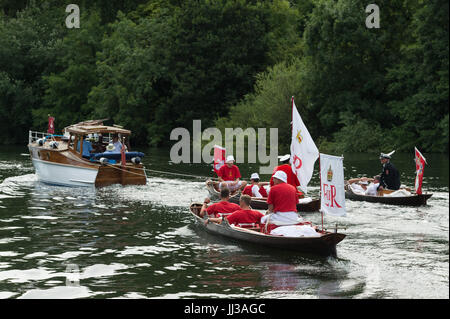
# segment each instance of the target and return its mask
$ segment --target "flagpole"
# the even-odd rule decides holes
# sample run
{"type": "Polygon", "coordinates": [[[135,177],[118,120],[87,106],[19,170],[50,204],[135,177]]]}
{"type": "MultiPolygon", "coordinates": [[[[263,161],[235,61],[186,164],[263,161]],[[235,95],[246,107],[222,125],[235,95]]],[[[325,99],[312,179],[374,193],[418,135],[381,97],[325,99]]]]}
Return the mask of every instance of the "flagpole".
{"type": "MultiPolygon", "coordinates": [[[[322,195],[322,187],[321,170],[321,166],[320,155],[320,151],[319,153],[319,173],[320,183],[320,187],[319,194],[322,202],[321,193],[322,195]]],[[[321,214],[322,228],[322,233],[323,231],[323,212],[321,208],[320,210],[321,214]]]]}

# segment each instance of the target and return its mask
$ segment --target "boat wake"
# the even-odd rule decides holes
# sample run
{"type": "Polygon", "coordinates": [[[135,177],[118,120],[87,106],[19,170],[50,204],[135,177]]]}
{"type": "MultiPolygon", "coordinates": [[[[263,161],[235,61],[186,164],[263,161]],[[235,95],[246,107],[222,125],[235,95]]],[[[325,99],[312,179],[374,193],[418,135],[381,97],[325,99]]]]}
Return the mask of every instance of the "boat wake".
{"type": "Polygon", "coordinates": [[[6,178],[0,185],[0,198],[16,197],[20,197],[24,195],[23,188],[29,187],[35,184],[37,180],[37,176],[34,174],[25,174],[27,175],[22,175],[10,177],[6,178]]]}

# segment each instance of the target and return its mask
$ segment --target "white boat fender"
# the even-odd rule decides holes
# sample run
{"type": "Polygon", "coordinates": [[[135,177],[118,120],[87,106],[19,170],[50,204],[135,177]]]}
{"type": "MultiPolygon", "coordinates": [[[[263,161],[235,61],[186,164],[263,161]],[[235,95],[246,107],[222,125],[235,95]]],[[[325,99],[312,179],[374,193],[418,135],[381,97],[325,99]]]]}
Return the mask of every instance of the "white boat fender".
{"type": "Polygon", "coordinates": [[[136,164],[140,164],[141,162],[141,158],[139,157],[133,157],[131,160],[132,163],[136,164]]]}
{"type": "Polygon", "coordinates": [[[100,163],[104,165],[108,164],[108,162],[109,162],[107,158],[103,157],[102,156],[99,160],[100,163]]]}
{"type": "Polygon", "coordinates": [[[58,148],[58,142],[54,141],[51,141],[49,144],[50,147],[54,149],[58,148]]]}

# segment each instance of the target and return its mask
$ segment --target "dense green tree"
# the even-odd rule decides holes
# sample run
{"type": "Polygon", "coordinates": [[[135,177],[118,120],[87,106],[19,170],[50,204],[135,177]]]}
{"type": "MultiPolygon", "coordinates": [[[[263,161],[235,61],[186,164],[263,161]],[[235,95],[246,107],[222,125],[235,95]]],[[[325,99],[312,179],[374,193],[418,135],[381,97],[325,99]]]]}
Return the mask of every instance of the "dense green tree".
{"type": "Polygon", "coordinates": [[[0,16],[0,68],[2,87],[0,94],[0,125],[2,130],[0,134],[3,138],[4,143],[13,143],[25,141],[28,135],[28,131],[32,126],[32,110],[38,108],[41,103],[45,85],[42,76],[51,72],[54,67],[53,63],[58,55],[58,47],[66,29],[63,27],[64,15],[64,10],[51,10],[45,2],[44,4],[30,6],[25,10],[17,13],[16,17],[0,16]]]}
{"type": "Polygon", "coordinates": [[[57,129],[78,121],[94,118],[108,118],[133,130],[135,143],[168,144],[170,131],[176,127],[191,128],[193,119],[202,119],[204,128],[215,124],[219,127],[279,127],[280,152],[287,151],[290,143],[290,109],[292,96],[312,136],[323,150],[335,152],[351,151],[408,150],[415,145],[424,151],[448,152],[449,126],[448,97],[449,93],[448,72],[448,0],[380,0],[376,3],[380,9],[380,28],[369,29],[365,26],[367,1],[359,0],[274,0],[270,1],[252,0],[80,0],[81,29],[67,29],[65,25],[67,1],[59,0],[28,0],[20,1],[0,0],[0,135],[3,143],[25,142],[28,129],[45,130],[48,114],[55,116],[57,129]]]}
{"type": "Polygon", "coordinates": [[[410,148],[416,145],[430,151],[437,152],[448,151],[449,107],[448,109],[449,86],[449,2],[444,0],[437,0],[423,3],[415,13],[410,27],[412,39],[402,45],[401,51],[402,57],[389,72],[388,76],[390,80],[389,86],[390,100],[389,105],[392,111],[399,119],[400,124],[394,132],[398,138],[402,140],[403,147],[410,148]],[[402,138],[403,133],[408,131],[408,139],[402,138]]]}
{"type": "Polygon", "coordinates": [[[103,116],[112,115],[115,120],[133,129],[140,139],[148,133],[148,142],[155,144],[167,142],[171,129],[179,126],[191,128],[193,119],[201,119],[210,126],[214,118],[228,114],[228,106],[236,103],[252,88],[255,76],[273,62],[292,56],[296,49],[294,40],[290,49],[285,50],[275,45],[282,37],[296,39],[295,26],[284,22],[280,25],[279,21],[289,18],[287,22],[295,20],[285,11],[289,9],[288,2],[276,1],[270,6],[264,4],[233,0],[217,0],[213,1],[185,1],[176,5],[167,4],[155,10],[154,2],[139,8],[146,13],[136,12],[128,16],[122,15],[118,22],[112,25],[113,31],[110,37],[104,39],[97,66],[101,81],[90,93],[90,103],[96,106],[96,115],[103,116]]]}
{"type": "Polygon", "coordinates": [[[58,130],[64,127],[77,122],[85,120],[91,115],[92,109],[87,106],[88,95],[92,87],[98,83],[98,78],[96,72],[96,54],[100,49],[104,26],[100,25],[100,16],[94,11],[90,16],[84,15],[81,18],[82,28],[69,30],[67,35],[59,46],[58,55],[54,62],[54,67],[59,72],[53,72],[47,76],[43,76],[46,88],[42,103],[42,107],[37,108],[33,110],[33,127],[44,127],[47,122],[47,115],[50,114],[57,117],[55,124],[58,130]]]}

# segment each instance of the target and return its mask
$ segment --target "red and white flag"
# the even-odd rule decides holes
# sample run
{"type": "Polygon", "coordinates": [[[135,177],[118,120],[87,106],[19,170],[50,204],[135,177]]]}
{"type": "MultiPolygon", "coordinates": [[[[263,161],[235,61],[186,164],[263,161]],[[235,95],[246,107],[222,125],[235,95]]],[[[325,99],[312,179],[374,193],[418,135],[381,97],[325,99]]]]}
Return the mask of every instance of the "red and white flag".
{"type": "Polygon", "coordinates": [[[423,172],[426,161],[426,160],[417,148],[415,146],[415,157],[416,169],[415,188],[416,194],[422,194],[422,190],[423,172]]]}
{"type": "Polygon", "coordinates": [[[339,157],[320,153],[320,161],[321,199],[321,211],[326,214],[337,216],[346,216],[345,199],[345,185],[344,180],[343,157],[339,157]]]}
{"type": "Polygon", "coordinates": [[[55,118],[50,116],[48,118],[48,129],[47,133],[52,134],[56,133],[55,132],[54,127],[54,122],[55,118]]]}
{"type": "Polygon", "coordinates": [[[304,193],[307,193],[307,186],[313,174],[315,162],[319,156],[319,152],[314,142],[300,116],[294,102],[294,98],[292,96],[292,137],[290,149],[291,151],[291,164],[292,170],[297,177],[300,183],[300,187],[304,193]]]}
{"type": "Polygon", "coordinates": [[[214,148],[214,162],[213,164],[215,173],[218,174],[219,169],[224,165],[225,161],[225,148],[221,147],[222,146],[215,145],[214,148]]]}

